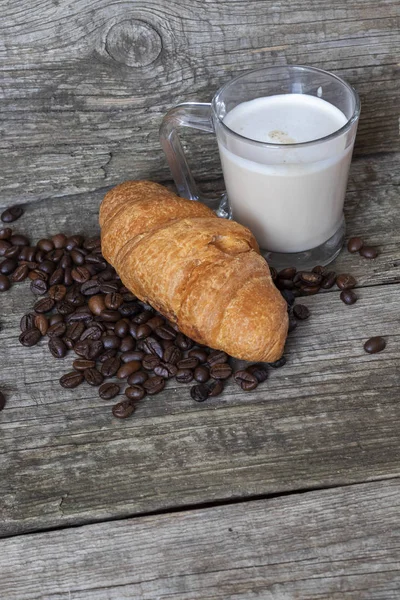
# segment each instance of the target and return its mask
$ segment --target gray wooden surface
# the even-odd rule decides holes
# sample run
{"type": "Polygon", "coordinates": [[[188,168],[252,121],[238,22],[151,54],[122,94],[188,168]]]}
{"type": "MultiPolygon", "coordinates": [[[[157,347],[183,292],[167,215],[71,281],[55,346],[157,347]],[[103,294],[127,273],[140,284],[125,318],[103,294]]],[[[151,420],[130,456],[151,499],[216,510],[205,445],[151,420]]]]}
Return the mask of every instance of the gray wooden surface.
{"type": "MultiPolygon", "coordinates": [[[[2,434],[0,441],[0,535],[5,536],[26,531],[89,522],[214,501],[389,478],[400,475],[400,418],[399,389],[400,323],[398,315],[400,270],[399,244],[400,216],[393,210],[398,202],[398,184],[393,155],[373,159],[359,158],[353,166],[347,206],[348,234],[358,233],[381,248],[381,255],[373,262],[343,252],[336,264],[338,270],[352,272],[359,280],[358,301],[352,308],[341,304],[338,290],[303,299],[313,312],[310,320],[300,324],[289,340],[286,354],[289,362],[284,369],[272,371],[269,381],[254,392],[244,393],[232,382],[222,397],[200,405],[189,399],[189,386],[173,387],[171,383],[161,395],[143,401],[132,419],[122,422],[111,418],[110,403],[98,399],[96,390],[85,384],[77,390],[62,390],[57,379],[70,368],[72,357],[57,361],[48,353],[45,342],[30,350],[20,346],[17,339],[20,316],[31,307],[32,297],[25,284],[15,285],[11,292],[0,295],[1,386],[9,397],[7,408],[0,414],[2,434]],[[387,347],[382,354],[370,356],[363,351],[363,342],[372,335],[386,335],[387,347]]],[[[38,238],[59,231],[96,233],[97,211],[103,191],[88,195],[40,202],[28,206],[24,216],[18,223],[21,231],[35,231],[38,238]]]]}
{"type": "MultiPolygon", "coordinates": [[[[158,141],[158,130],[162,117],[169,108],[185,100],[209,101],[220,85],[241,72],[260,66],[294,64],[307,64],[334,71],[356,87],[362,99],[362,112],[356,149],[357,154],[400,151],[398,130],[400,29],[398,0],[351,0],[336,2],[321,0],[311,3],[288,0],[207,0],[131,0],[111,2],[107,0],[74,0],[70,2],[20,0],[16,2],[0,0],[0,68],[2,80],[0,99],[1,120],[0,148],[2,152],[0,176],[1,199],[5,202],[19,202],[92,190],[130,178],[168,179],[169,175],[158,141]]],[[[213,136],[189,136],[192,162],[198,176],[208,180],[221,174],[213,136]]]]}
{"type": "Polygon", "coordinates": [[[397,600],[400,587],[400,483],[398,479],[239,504],[107,523],[40,534],[19,536],[3,541],[0,557],[0,577],[2,596],[10,600],[116,600],[130,599],[151,600],[167,598],[173,600],[293,600],[397,600]],[[18,571],[14,568],[23,561],[24,568],[18,571]]]}

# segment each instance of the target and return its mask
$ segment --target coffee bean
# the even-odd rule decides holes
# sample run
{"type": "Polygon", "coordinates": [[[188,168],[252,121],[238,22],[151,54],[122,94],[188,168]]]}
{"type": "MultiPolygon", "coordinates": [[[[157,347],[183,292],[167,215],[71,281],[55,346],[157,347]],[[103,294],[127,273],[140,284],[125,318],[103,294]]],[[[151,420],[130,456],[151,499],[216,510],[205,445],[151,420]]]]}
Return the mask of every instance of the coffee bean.
{"type": "Polygon", "coordinates": [[[347,248],[349,252],[354,253],[359,252],[363,246],[363,240],[359,237],[353,237],[349,239],[347,244],[347,248]]]}
{"type": "Polygon", "coordinates": [[[188,369],[178,369],[175,378],[179,383],[188,383],[192,381],[194,376],[193,371],[192,371],[188,369]]]}
{"type": "Polygon", "coordinates": [[[134,401],[139,401],[145,397],[146,393],[145,389],[142,386],[138,385],[132,385],[134,386],[127,387],[125,390],[125,394],[129,400],[134,401]]]}
{"type": "Polygon", "coordinates": [[[64,255],[64,251],[61,249],[55,249],[47,253],[47,257],[49,261],[50,260],[55,263],[57,263],[61,260],[64,255]]]}
{"type": "Polygon", "coordinates": [[[63,283],[68,287],[72,285],[73,284],[72,273],[72,269],[68,267],[64,269],[64,278],[63,283]]]}
{"type": "MultiPolygon", "coordinates": [[[[158,336],[160,338],[163,340],[173,340],[176,338],[177,334],[173,329],[166,324],[165,325],[157,326],[159,327],[155,328],[155,332],[158,336]]],[[[146,324],[150,326],[150,321],[146,324]]]]}
{"type": "Polygon", "coordinates": [[[61,386],[68,389],[72,389],[77,387],[78,386],[83,382],[84,378],[83,374],[79,372],[75,371],[74,371],[67,373],[61,377],[59,381],[61,386]]]}
{"type": "Polygon", "coordinates": [[[98,295],[100,292],[100,286],[98,282],[95,280],[91,279],[81,285],[81,293],[86,296],[91,296],[98,295]]]}
{"type": "Polygon", "coordinates": [[[283,355],[281,358],[274,362],[270,363],[268,363],[270,367],[275,368],[279,368],[283,367],[286,363],[287,362],[285,357],[283,355]]]}
{"type": "Polygon", "coordinates": [[[1,411],[5,408],[6,402],[6,400],[4,395],[1,391],[0,393],[0,411],[1,411]]]}
{"type": "Polygon", "coordinates": [[[96,248],[101,248],[101,239],[98,237],[91,237],[93,238],[88,238],[83,241],[83,247],[88,250],[93,250],[96,248]]]}
{"type": "Polygon", "coordinates": [[[290,316],[289,315],[288,332],[289,333],[290,333],[296,329],[298,324],[298,323],[294,317],[290,316]]]}
{"type": "Polygon", "coordinates": [[[379,254],[377,249],[373,247],[369,246],[363,246],[359,253],[363,257],[369,259],[375,259],[378,255],[379,254]]]}
{"type": "Polygon", "coordinates": [[[175,342],[176,345],[179,349],[184,351],[189,350],[193,347],[194,343],[191,339],[181,333],[178,333],[176,337],[175,342]]]}
{"type": "Polygon", "coordinates": [[[178,370],[177,366],[172,364],[161,362],[160,364],[155,367],[154,368],[154,373],[159,376],[164,377],[162,378],[168,379],[175,376],[176,375],[178,370]]]}
{"type": "Polygon", "coordinates": [[[38,262],[34,261],[35,253],[35,247],[25,246],[23,247],[17,247],[21,249],[20,250],[18,257],[19,261],[26,261],[30,263],[32,263],[29,268],[38,268],[39,264],[38,262]]]}
{"type": "Polygon", "coordinates": [[[99,317],[102,321],[109,322],[117,322],[121,317],[120,313],[117,311],[107,309],[103,309],[99,316],[99,317]]]}
{"type": "Polygon", "coordinates": [[[66,300],[61,300],[61,301],[57,303],[56,308],[57,312],[62,315],[64,316],[72,314],[75,312],[75,308],[73,304],[72,304],[66,300]]]}
{"type": "Polygon", "coordinates": [[[278,278],[278,280],[276,282],[276,287],[280,290],[292,290],[295,286],[293,280],[287,279],[282,279],[278,278]]]}
{"type": "Polygon", "coordinates": [[[137,303],[125,303],[120,306],[119,311],[122,317],[131,317],[137,314],[140,309],[137,303]]]}
{"type": "Polygon", "coordinates": [[[131,350],[134,350],[136,345],[134,339],[130,336],[126,336],[121,339],[120,346],[119,348],[122,353],[127,352],[131,350]]]}
{"type": "Polygon", "coordinates": [[[254,389],[258,386],[258,381],[256,376],[247,370],[240,370],[234,373],[234,378],[235,382],[245,391],[250,391],[254,389]]]}
{"type": "Polygon", "coordinates": [[[121,418],[127,418],[132,415],[135,410],[134,404],[132,401],[128,400],[124,400],[124,401],[117,403],[112,409],[112,413],[114,417],[121,418]]]}
{"type": "Polygon", "coordinates": [[[0,240],[9,240],[13,233],[11,228],[7,227],[5,228],[0,228],[0,240]]]}
{"type": "Polygon", "coordinates": [[[11,280],[14,282],[20,282],[26,279],[28,275],[29,271],[28,265],[24,264],[26,265],[21,265],[17,267],[13,274],[12,273],[11,280]]]}
{"type": "Polygon", "coordinates": [[[159,365],[161,361],[159,357],[155,355],[151,354],[149,354],[144,357],[142,361],[143,368],[147,370],[152,370],[159,365]]]}
{"type": "Polygon", "coordinates": [[[118,384],[109,382],[105,382],[100,386],[99,391],[99,396],[104,400],[108,400],[112,399],[117,396],[120,392],[120,387],[118,384]]]}
{"type": "MultiPolygon", "coordinates": [[[[87,353],[88,354],[84,357],[91,360],[94,360],[103,353],[104,347],[102,342],[100,338],[100,340],[90,341],[87,353]]],[[[86,340],[82,343],[88,342],[88,340],[86,340]]]]}
{"type": "Polygon", "coordinates": [[[61,259],[59,265],[63,270],[70,269],[72,268],[72,260],[69,254],[64,254],[64,255],[61,259]]]}
{"type": "Polygon", "coordinates": [[[144,339],[149,336],[152,332],[152,331],[151,327],[146,324],[140,324],[136,329],[136,333],[135,337],[139,340],[144,339]]]}
{"type": "Polygon", "coordinates": [[[316,265],[316,266],[312,268],[312,272],[323,276],[325,271],[324,267],[320,265],[316,265]]]}
{"type": "Polygon", "coordinates": [[[277,270],[274,267],[270,266],[270,271],[271,277],[273,281],[277,281],[276,280],[278,276],[277,270]]]}
{"type": "Polygon", "coordinates": [[[118,370],[117,373],[117,377],[120,379],[125,379],[129,377],[133,372],[141,370],[141,363],[136,360],[132,360],[134,361],[127,362],[122,365],[118,370]]]}
{"type": "Polygon", "coordinates": [[[47,253],[51,251],[55,248],[54,243],[52,240],[46,238],[42,238],[44,239],[39,240],[36,245],[38,249],[42,250],[47,253]]]}
{"type": "Polygon", "coordinates": [[[63,285],[53,285],[49,288],[48,293],[49,297],[58,302],[59,302],[65,298],[67,291],[66,287],[63,285]]]}
{"type": "Polygon", "coordinates": [[[226,379],[230,377],[232,373],[232,369],[228,363],[219,363],[212,365],[210,369],[210,376],[214,379],[226,379]]]}
{"type": "Polygon", "coordinates": [[[119,337],[115,335],[108,335],[103,337],[103,344],[105,349],[118,349],[120,346],[120,341],[121,341],[119,337]]]}
{"type": "Polygon", "coordinates": [[[63,358],[67,353],[67,348],[63,341],[58,337],[54,336],[50,338],[48,345],[50,351],[53,356],[58,359],[63,358]]]}
{"type": "Polygon", "coordinates": [[[20,334],[19,339],[20,342],[23,346],[30,347],[37,344],[40,340],[42,336],[38,328],[34,327],[25,330],[20,334]]]}
{"type": "Polygon", "coordinates": [[[148,336],[145,341],[144,339],[143,345],[143,349],[146,353],[151,354],[153,354],[157,356],[161,359],[163,358],[163,349],[159,341],[155,338],[151,336],[148,336]]]}
{"type": "Polygon", "coordinates": [[[348,274],[341,274],[337,276],[336,280],[336,284],[340,289],[345,290],[354,288],[356,284],[356,280],[355,279],[352,275],[348,274]]]}
{"type": "Polygon", "coordinates": [[[86,369],[83,373],[85,379],[88,384],[92,386],[97,386],[101,385],[104,379],[103,376],[96,368],[92,367],[93,368],[86,369]]]}
{"type": "Polygon", "coordinates": [[[90,352],[90,342],[89,340],[85,340],[83,341],[78,341],[74,346],[74,351],[77,355],[82,357],[86,359],[92,360],[93,359],[89,356],[90,352]]]}
{"type": "Polygon", "coordinates": [[[4,257],[7,258],[14,259],[18,259],[20,254],[20,248],[16,246],[11,246],[11,247],[7,249],[4,253],[4,257]]]}
{"type": "Polygon", "coordinates": [[[200,383],[204,383],[208,381],[210,377],[210,374],[208,369],[204,366],[199,366],[195,368],[194,373],[194,379],[200,383]]]}
{"type": "Polygon", "coordinates": [[[35,316],[35,326],[40,332],[42,336],[45,336],[48,330],[49,325],[48,320],[45,315],[41,314],[35,316]]]}
{"type": "Polygon", "coordinates": [[[296,304],[293,308],[293,314],[297,319],[302,320],[308,319],[310,315],[310,312],[307,306],[300,304],[296,304]]]}
{"type": "Polygon", "coordinates": [[[49,316],[49,325],[51,326],[57,323],[63,322],[63,316],[59,314],[56,313],[49,316]]]}
{"type": "Polygon", "coordinates": [[[65,317],[66,321],[70,324],[76,322],[82,322],[86,324],[92,323],[93,319],[88,307],[79,307],[71,312],[65,317]]]}
{"type": "Polygon", "coordinates": [[[354,304],[357,300],[358,299],[356,294],[355,294],[353,290],[343,290],[340,295],[340,298],[345,304],[350,305],[354,304]]]}
{"type": "Polygon", "coordinates": [[[60,233],[55,235],[51,238],[55,248],[59,249],[65,247],[67,241],[67,237],[62,233],[60,233]]]}
{"type": "Polygon", "coordinates": [[[66,249],[70,251],[77,247],[81,246],[83,242],[83,236],[79,235],[73,235],[69,237],[68,237],[65,245],[66,249]]]}
{"type": "Polygon", "coordinates": [[[106,377],[113,377],[118,371],[119,370],[121,365],[121,361],[119,357],[108,358],[101,366],[100,370],[103,376],[106,377]]]}
{"type": "MultiPolygon", "coordinates": [[[[133,322],[139,325],[144,325],[152,316],[151,312],[149,311],[143,311],[138,314],[136,314],[133,318],[133,322]]],[[[151,328],[149,328],[150,330],[150,334],[151,332],[151,328]]],[[[149,336],[149,333],[145,334],[149,336]]]]}
{"type": "Polygon", "coordinates": [[[129,322],[125,320],[120,320],[116,322],[114,331],[116,336],[120,338],[124,338],[128,334],[129,330],[129,322]]]}
{"type": "Polygon", "coordinates": [[[127,382],[130,386],[143,384],[148,378],[148,374],[144,371],[140,370],[133,373],[128,377],[127,382]]]}
{"type": "Polygon", "coordinates": [[[23,213],[24,212],[22,207],[18,205],[14,206],[12,206],[7,209],[1,213],[1,220],[6,223],[10,223],[15,221],[21,217],[23,213]]]}
{"type": "Polygon", "coordinates": [[[87,369],[94,368],[96,363],[92,360],[82,359],[75,359],[72,365],[75,370],[79,371],[83,371],[87,369]]]}
{"type": "Polygon", "coordinates": [[[47,296],[38,300],[34,305],[34,308],[35,312],[39,313],[43,313],[50,312],[53,308],[55,304],[54,300],[51,298],[47,296]]]}
{"type": "Polygon", "coordinates": [[[56,269],[56,268],[55,264],[51,261],[47,260],[43,260],[45,261],[41,262],[38,268],[41,272],[43,272],[48,275],[51,276],[56,269]]]}
{"type": "Polygon", "coordinates": [[[0,265],[0,273],[4,275],[8,275],[12,274],[15,270],[17,268],[18,264],[17,260],[13,259],[10,258],[3,261],[0,265]]]}
{"type": "Polygon", "coordinates": [[[89,308],[94,315],[99,316],[103,310],[105,310],[106,306],[105,308],[104,296],[100,295],[95,295],[91,297],[90,298],[88,304],[89,308]]]}
{"type": "Polygon", "coordinates": [[[3,292],[7,291],[10,289],[11,285],[11,283],[8,277],[2,274],[0,274],[0,293],[3,292]]]}
{"type": "Polygon", "coordinates": [[[83,266],[79,266],[71,270],[71,276],[74,281],[78,283],[83,283],[87,282],[90,278],[91,274],[88,269],[83,266]]]}
{"type": "Polygon", "coordinates": [[[35,327],[35,314],[33,313],[28,313],[23,316],[20,321],[20,328],[21,332],[23,332],[34,327],[35,327]]]}
{"type": "Polygon", "coordinates": [[[317,285],[315,286],[308,286],[303,284],[302,286],[301,284],[299,289],[302,295],[307,295],[305,296],[313,295],[317,294],[319,292],[320,288],[321,287],[317,285]]]}
{"type": "Polygon", "coordinates": [[[25,246],[29,246],[29,240],[26,236],[18,234],[13,234],[9,240],[13,246],[18,246],[22,247],[25,246]]]}
{"type": "Polygon", "coordinates": [[[288,280],[292,280],[296,274],[296,268],[294,267],[288,267],[284,269],[283,269],[278,273],[278,277],[281,279],[288,280]]]}
{"type": "Polygon", "coordinates": [[[125,352],[121,355],[121,359],[124,363],[132,361],[141,361],[145,358],[145,353],[142,351],[137,350],[133,350],[131,351],[125,352]]]}
{"type": "Polygon", "coordinates": [[[32,280],[30,287],[31,291],[36,295],[42,295],[46,293],[48,288],[46,282],[39,278],[35,278],[37,279],[32,280]]]}
{"type": "MultiPolygon", "coordinates": [[[[70,253],[71,258],[73,263],[78,266],[80,266],[84,264],[85,260],[85,256],[77,249],[73,249],[70,253]]],[[[90,278],[89,276],[88,279],[90,278]]]]}
{"type": "Polygon", "coordinates": [[[375,337],[373,337],[367,340],[364,344],[364,349],[367,353],[372,354],[380,352],[386,347],[386,342],[384,338],[379,336],[375,337]]]}
{"type": "MultiPolygon", "coordinates": [[[[100,285],[100,289],[102,293],[108,295],[108,294],[117,293],[119,290],[119,285],[117,282],[109,281],[107,282],[101,282],[100,285]]],[[[89,259],[90,257],[88,255],[87,260],[90,263],[89,259]]]]}
{"type": "Polygon", "coordinates": [[[268,371],[267,367],[261,363],[257,363],[247,367],[246,371],[257,378],[258,383],[262,383],[263,382],[267,379],[269,374],[268,371]]]}
{"type": "Polygon", "coordinates": [[[215,397],[221,394],[224,388],[224,386],[222,380],[215,380],[208,385],[208,393],[209,397],[215,397]]]}
{"type": "Polygon", "coordinates": [[[103,363],[110,358],[112,358],[117,355],[117,351],[113,349],[111,349],[103,352],[97,357],[97,361],[102,364],[103,363]]]}
{"type": "Polygon", "coordinates": [[[301,272],[300,274],[300,278],[302,282],[308,286],[317,286],[321,284],[322,280],[322,275],[318,273],[310,272],[301,272]]]}
{"type": "Polygon", "coordinates": [[[332,288],[336,281],[336,273],[332,271],[331,272],[327,272],[324,276],[321,284],[321,288],[325,289],[329,289],[332,288]]]}
{"type": "MultiPolygon", "coordinates": [[[[156,315],[147,321],[147,325],[154,331],[158,328],[162,327],[164,325],[165,321],[163,317],[159,315],[156,315]]],[[[175,335],[177,334],[174,331],[175,335]]],[[[124,298],[125,300],[125,295],[124,298]]]]}
{"type": "Polygon", "coordinates": [[[11,243],[5,240],[0,240],[0,257],[4,256],[7,250],[8,250],[12,247],[11,243]]]}
{"type": "Polygon", "coordinates": [[[48,275],[43,272],[39,271],[38,269],[34,269],[29,272],[28,276],[32,281],[38,279],[42,280],[42,281],[46,282],[48,278],[48,275]]]}
{"type": "Polygon", "coordinates": [[[192,387],[190,391],[190,394],[193,400],[197,402],[203,402],[208,399],[209,395],[209,388],[204,384],[200,384],[192,387]]]}
{"type": "Polygon", "coordinates": [[[199,362],[197,358],[193,356],[179,360],[177,363],[177,367],[180,369],[194,369],[198,366],[199,362]]]}
{"type": "Polygon", "coordinates": [[[117,292],[111,292],[106,294],[104,298],[105,307],[108,309],[113,310],[118,310],[119,308],[123,303],[123,296],[117,292]]]}
{"type": "Polygon", "coordinates": [[[81,337],[81,336],[85,330],[85,326],[83,322],[73,322],[68,325],[66,332],[66,336],[75,342],[77,342],[81,337]]]}
{"type": "Polygon", "coordinates": [[[151,377],[144,382],[143,385],[144,388],[149,395],[153,395],[157,394],[163,390],[165,386],[165,381],[162,377],[156,376],[152,377],[151,377]]]}
{"type": "Polygon", "coordinates": [[[57,268],[50,277],[49,280],[49,285],[52,286],[58,285],[63,283],[64,279],[64,270],[61,268],[57,268]]]}
{"type": "Polygon", "coordinates": [[[173,345],[171,345],[171,346],[165,349],[163,354],[163,358],[166,363],[173,364],[177,364],[177,363],[181,358],[181,354],[180,350],[173,345]]]}
{"type": "MultiPolygon", "coordinates": [[[[207,362],[208,357],[208,353],[206,351],[199,348],[195,348],[197,349],[190,350],[188,354],[189,357],[194,357],[198,359],[199,363],[203,363],[207,362]]],[[[165,360],[167,360],[165,357],[164,355],[165,360]]],[[[167,361],[170,362],[172,361],[167,361]]]]}
{"type": "Polygon", "coordinates": [[[207,360],[207,364],[211,367],[217,364],[222,364],[228,361],[228,356],[225,352],[217,350],[216,350],[211,352],[208,356],[207,360]]]}

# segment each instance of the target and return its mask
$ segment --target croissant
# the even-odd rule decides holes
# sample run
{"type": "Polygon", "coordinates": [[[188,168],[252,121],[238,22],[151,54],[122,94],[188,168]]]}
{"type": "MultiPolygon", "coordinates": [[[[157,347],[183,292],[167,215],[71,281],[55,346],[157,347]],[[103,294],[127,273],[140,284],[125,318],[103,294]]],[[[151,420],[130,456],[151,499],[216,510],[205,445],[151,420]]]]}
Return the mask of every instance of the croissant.
{"type": "Polygon", "coordinates": [[[273,362],[281,357],[288,329],[287,305],[272,281],[268,265],[260,254],[256,240],[249,230],[236,222],[219,218],[207,207],[199,202],[183,199],[159,184],[147,181],[128,181],[117,186],[107,193],[101,205],[99,216],[103,256],[114,266],[124,285],[140,299],[148,303],[179,327],[182,332],[197,342],[226,352],[233,357],[249,361],[273,362]]]}

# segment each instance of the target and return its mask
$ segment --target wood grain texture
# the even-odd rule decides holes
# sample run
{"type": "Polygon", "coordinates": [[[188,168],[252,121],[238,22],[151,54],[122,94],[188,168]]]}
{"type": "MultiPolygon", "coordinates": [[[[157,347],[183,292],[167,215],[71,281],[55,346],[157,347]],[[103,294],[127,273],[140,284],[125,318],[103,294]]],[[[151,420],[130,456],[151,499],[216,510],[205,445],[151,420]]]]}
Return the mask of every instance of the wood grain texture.
{"type": "MultiPolygon", "coordinates": [[[[399,88],[398,79],[399,16],[397,0],[351,0],[332,3],[328,0],[306,3],[297,1],[217,0],[130,0],[111,3],[107,0],[73,0],[67,3],[48,0],[10,2],[2,0],[0,6],[2,17],[0,25],[0,68],[2,75],[0,107],[2,117],[0,145],[1,196],[8,202],[19,202],[92,190],[133,177],[167,179],[169,174],[158,140],[158,130],[162,117],[169,108],[185,100],[208,101],[219,86],[235,75],[255,67],[271,65],[307,64],[331,70],[344,77],[358,89],[363,105],[356,150],[359,155],[399,150],[398,119],[399,88]]],[[[189,137],[190,157],[198,177],[208,179],[221,173],[213,136],[195,135],[189,137]]]]}
{"type": "Polygon", "coordinates": [[[132,599],[213,600],[240,599],[287,600],[297,598],[304,600],[397,600],[400,587],[400,530],[398,517],[400,509],[400,479],[371,483],[214,508],[112,522],[39,534],[19,536],[3,541],[0,557],[0,585],[3,597],[9,600],[113,600],[132,599]]]}
{"type": "MultiPolygon", "coordinates": [[[[1,389],[7,394],[8,404],[0,414],[0,535],[78,523],[203,502],[390,477],[399,475],[400,459],[399,424],[400,418],[398,361],[400,356],[399,285],[399,215],[392,210],[399,200],[393,156],[383,157],[357,160],[352,171],[352,184],[360,187],[349,193],[348,212],[349,234],[362,233],[373,243],[379,242],[383,254],[375,261],[367,261],[344,252],[337,262],[339,269],[354,273],[359,278],[358,302],[349,308],[341,303],[338,290],[303,299],[313,312],[309,321],[300,324],[287,343],[287,367],[271,372],[269,380],[255,392],[244,393],[232,382],[222,397],[200,405],[189,399],[189,386],[173,387],[171,382],[163,394],[143,401],[132,419],[123,422],[112,419],[109,402],[100,401],[95,390],[85,384],[77,390],[62,390],[57,379],[70,368],[72,356],[56,362],[43,343],[31,350],[18,346],[19,319],[34,303],[24,284],[15,285],[10,292],[0,295],[0,333],[1,389]],[[388,344],[384,353],[371,356],[364,353],[362,343],[372,335],[386,335],[388,344]]],[[[27,207],[17,229],[36,232],[37,238],[59,231],[95,233],[100,192],[85,196],[40,202],[27,207]]]]}

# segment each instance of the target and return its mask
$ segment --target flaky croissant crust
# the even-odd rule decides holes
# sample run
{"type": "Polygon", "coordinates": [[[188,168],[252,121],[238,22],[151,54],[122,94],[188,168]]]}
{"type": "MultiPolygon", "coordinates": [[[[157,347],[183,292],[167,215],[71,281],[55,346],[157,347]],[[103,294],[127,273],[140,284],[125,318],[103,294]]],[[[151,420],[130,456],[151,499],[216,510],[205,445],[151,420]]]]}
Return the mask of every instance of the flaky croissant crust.
{"type": "Polygon", "coordinates": [[[259,253],[257,242],[249,230],[236,222],[218,218],[209,208],[200,203],[181,198],[161,185],[147,181],[129,181],[117,186],[107,193],[100,208],[100,220],[103,255],[116,269],[123,282],[137,297],[151,305],[169,319],[177,324],[182,332],[199,343],[223,350],[232,356],[243,360],[271,362],[277,360],[282,354],[287,333],[288,320],[286,303],[272,281],[268,265],[259,253]]]}

